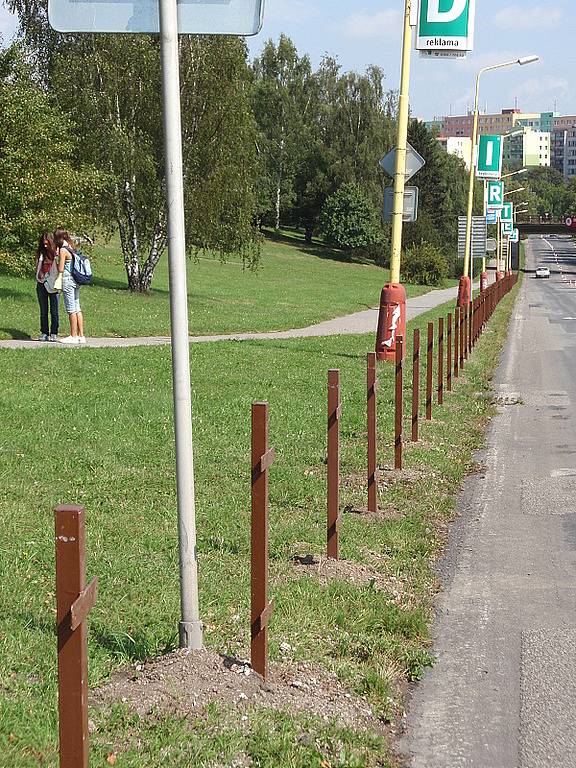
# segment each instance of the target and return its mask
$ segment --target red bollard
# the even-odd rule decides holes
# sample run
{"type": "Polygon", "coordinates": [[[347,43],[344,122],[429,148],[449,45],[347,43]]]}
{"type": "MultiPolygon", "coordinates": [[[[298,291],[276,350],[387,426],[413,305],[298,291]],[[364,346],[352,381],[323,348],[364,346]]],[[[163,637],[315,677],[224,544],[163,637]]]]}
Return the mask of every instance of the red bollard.
{"type": "Polygon", "coordinates": [[[395,361],[396,357],[395,352],[397,340],[399,336],[405,337],[406,325],[406,293],[403,285],[390,283],[383,287],[381,294],[376,341],[376,353],[379,360],[395,361]]]}
{"type": "Polygon", "coordinates": [[[398,336],[396,342],[395,379],[395,470],[402,470],[402,457],[403,441],[402,428],[403,406],[403,360],[404,356],[403,343],[403,336],[398,336]]]}
{"type": "Polygon", "coordinates": [[[367,482],[368,510],[373,513],[377,513],[377,449],[376,396],[377,385],[376,364],[376,353],[371,352],[367,354],[367,428],[368,436],[367,459],[367,482]]]}
{"type": "Polygon", "coordinates": [[[480,278],[480,289],[483,294],[487,289],[488,287],[488,273],[486,272],[482,272],[480,278]]]}
{"type": "Polygon", "coordinates": [[[469,276],[461,276],[459,282],[457,305],[459,307],[463,307],[467,306],[470,301],[471,287],[471,282],[469,276]]]}

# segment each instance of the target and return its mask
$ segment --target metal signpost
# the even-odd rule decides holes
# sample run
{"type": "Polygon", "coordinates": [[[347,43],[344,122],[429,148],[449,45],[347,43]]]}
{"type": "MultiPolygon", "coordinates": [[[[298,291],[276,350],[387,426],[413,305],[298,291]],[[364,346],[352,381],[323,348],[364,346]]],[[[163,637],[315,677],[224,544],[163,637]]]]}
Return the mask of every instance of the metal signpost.
{"type": "Polygon", "coordinates": [[[420,0],[417,19],[416,49],[428,57],[435,58],[440,51],[443,56],[461,55],[473,49],[475,5],[475,0],[420,0]]]}
{"type": "MultiPolygon", "coordinates": [[[[475,216],[472,220],[472,234],[471,249],[473,258],[484,258],[487,250],[487,228],[485,216],[475,216]]],[[[466,228],[467,216],[460,216],[458,219],[458,258],[464,259],[466,254],[466,228]]]]}
{"type": "Polygon", "coordinates": [[[478,144],[478,151],[476,169],[476,176],[480,179],[500,179],[502,172],[503,146],[503,137],[499,135],[481,135],[478,144]]]}
{"type": "MultiPolygon", "coordinates": [[[[404,190],[403,222],[415,222],[417,219],[418,211],[419,191],[418,187],[406,186],[404,190]]],[[[384,198],[383,219],[391,222],[393,213],[394,195],[393,187],[386,187],[384,191],[384,198]]]]}
{"type": "Polygon", "coordinates": [[[49,21],[52,27],[61,32],[132,32],[160,33],[161,49],[165,160],[168,220],[168,245],[176,464],[180,575],[181,619],[179,623],[179,639],[181,648],[198,649],[202,648],[202,624],[199,617],[192,428],[185,238],[178,34],[253,35],[259,31],[262,21],[264,0],[228,0],[222,3],[205,0],[178,3],[174,0],[135,0],[129,3],[107,0],[103,2],[68,0],[49,0],[49,21]]]}

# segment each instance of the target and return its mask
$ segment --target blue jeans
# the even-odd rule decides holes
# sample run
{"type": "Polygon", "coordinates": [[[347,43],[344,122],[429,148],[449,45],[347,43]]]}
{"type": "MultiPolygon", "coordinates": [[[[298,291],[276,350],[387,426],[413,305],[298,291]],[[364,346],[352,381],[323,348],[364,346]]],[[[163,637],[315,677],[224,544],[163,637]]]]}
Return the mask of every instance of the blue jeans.
{"type": "Polygon", "coordinates": [[[36,289],[40,310],[40,321],[41,333],[46,335],[58,333],[59,325],[59,293],[49,293],[42,283],[36,282],[36,289]],[[48,321],[48,310],[50,307],[50,331],[48,321]]]}

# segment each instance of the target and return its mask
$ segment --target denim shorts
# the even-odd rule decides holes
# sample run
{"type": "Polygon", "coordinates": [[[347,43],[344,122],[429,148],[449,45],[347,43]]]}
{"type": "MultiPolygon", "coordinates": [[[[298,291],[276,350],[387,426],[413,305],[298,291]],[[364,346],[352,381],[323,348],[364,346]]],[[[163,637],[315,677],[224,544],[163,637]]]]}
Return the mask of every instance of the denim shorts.
{"type": "Polygon", "coordinates": [[[64,272],[63,277],[63,286],[62,291],[66,310],[68,314],[81,312],[79,296],[80,288],[71,276],[71,275],[64,272]]]}

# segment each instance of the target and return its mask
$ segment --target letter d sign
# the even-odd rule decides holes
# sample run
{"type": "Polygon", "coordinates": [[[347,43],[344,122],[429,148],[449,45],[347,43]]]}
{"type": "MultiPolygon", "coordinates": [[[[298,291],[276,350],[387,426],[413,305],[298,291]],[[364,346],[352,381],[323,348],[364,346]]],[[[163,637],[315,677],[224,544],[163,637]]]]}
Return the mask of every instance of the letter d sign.
{"type": "Polygon", "coordinates": [[[473,46],[474,11],[475,0],[419,0],[416,46],[417,50],[425,50],[471,51],[473,46]]]}

